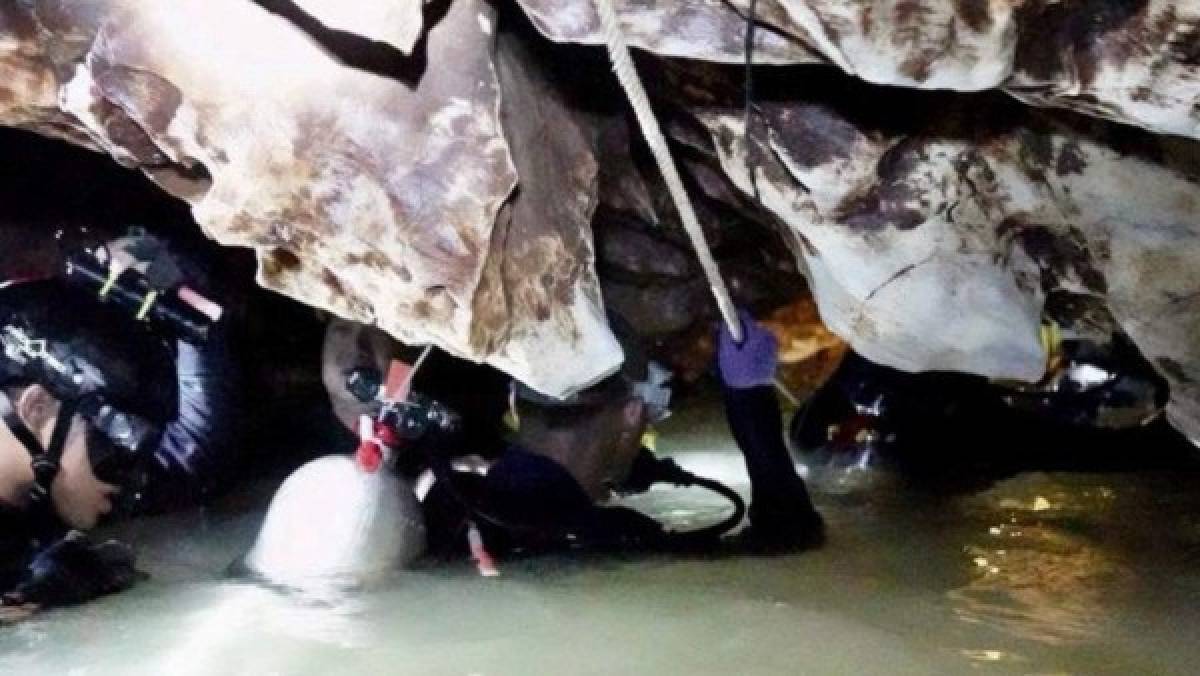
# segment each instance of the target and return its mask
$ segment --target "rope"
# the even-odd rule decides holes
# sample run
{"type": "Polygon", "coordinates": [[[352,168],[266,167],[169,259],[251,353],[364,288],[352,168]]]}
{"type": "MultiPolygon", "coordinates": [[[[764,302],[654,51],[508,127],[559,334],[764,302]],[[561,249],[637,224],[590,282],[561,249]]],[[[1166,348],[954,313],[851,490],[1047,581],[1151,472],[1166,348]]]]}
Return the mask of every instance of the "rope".
{"type": "Polygon", "coordinates": [[[600,16],[608,52],[618,79],[634,111],[643,135],[653,155],[682,221],[685,230],[695,250],[723,320],[735,342],[742,343],[743,331],[733,303],[686,191],[634,64],[613,5],[613,0],[594,0],[594,4],[600,16]]]}
{"type": "MultiPolygon", "coordinates": [[[[744,338],[743,330],[728,289],[725,284],[694,210],[634,64],[613,5],[613,0],[593,0],[601,20],[608,52],[618,79],[635,113],[642,133],[650,148],[698,258],[723,320],[735,342],[741,344],[744,338]]],[[[746,120],[747,148],[749,144],[751,112],[752,64],[751,53],[753,42],[756,2],[752,1],[750,18],[746,36],[746,120]]],[[[795,406],[800,401],[776,378],[775,388],[795,406]]],[[[750,176],[757,197],[757,187],[751,169],[750,176]]]]}

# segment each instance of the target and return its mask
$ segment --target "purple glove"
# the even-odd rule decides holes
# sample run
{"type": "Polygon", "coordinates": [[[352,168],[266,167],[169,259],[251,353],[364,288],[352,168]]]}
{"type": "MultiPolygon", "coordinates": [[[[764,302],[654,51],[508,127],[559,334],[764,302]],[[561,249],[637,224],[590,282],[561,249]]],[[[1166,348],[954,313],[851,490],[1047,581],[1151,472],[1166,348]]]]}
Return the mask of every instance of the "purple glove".
{"type": "Polygon", "coordinates": [[[718,341],[718,364],[721,377],[725,385],[734,389],[743,389],[772,384],[775,376],[778,354],[778,346],[774,335],[760,324],[745,310],[738,310],[744,335],[744,342],[739,346],[733,339],[725,325],[721,325],[718,341]]]}

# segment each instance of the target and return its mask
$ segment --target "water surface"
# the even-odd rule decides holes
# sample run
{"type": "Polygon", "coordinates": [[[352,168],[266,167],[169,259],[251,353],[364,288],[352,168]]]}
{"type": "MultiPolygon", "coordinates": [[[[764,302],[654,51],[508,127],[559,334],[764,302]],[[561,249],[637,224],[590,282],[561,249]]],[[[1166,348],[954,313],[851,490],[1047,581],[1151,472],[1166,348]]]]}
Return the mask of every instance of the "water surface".
{"type": "MultiPolygon", "coordinates": [[[[399,573],[379,589],[331,599],[303,599],[223,578],[224,568],[252,542],[260,517],[261,498],[230,499],[204,513],[176,515],[125,525],[120,534],[136,546],[150,579],[126,593],[77,608],[46,613],[18,626],[0,628],[0,674],[515,674],[1193,674],[1200,659],[1200,483],[1192,472],[1026,472],[969,493],[939,494],[884,482],[868,493],[816,496],[829,524],[830,543],[819,551],[778,558],[546,558],[502,564],[502,577],[484,580],[465,564],[399,573]]],[[[663,432],[662,448],[694,470],[745,488],[744,470],[716,411],[704,409],[680,416],[663,432]]],[[[723,505],[703,491],[656,490],[631,503],[681,526],[720,517],[723,505]]]]}

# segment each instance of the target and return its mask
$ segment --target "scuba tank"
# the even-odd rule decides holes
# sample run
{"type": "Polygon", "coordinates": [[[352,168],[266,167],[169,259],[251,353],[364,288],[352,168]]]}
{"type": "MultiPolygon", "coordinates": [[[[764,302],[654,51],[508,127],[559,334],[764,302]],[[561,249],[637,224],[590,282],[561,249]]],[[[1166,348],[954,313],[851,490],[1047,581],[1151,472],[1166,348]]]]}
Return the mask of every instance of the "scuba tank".
{"type": "Polygon", "coordinates": [[[370,470],[349,456],[331,455],[307,463],[286,479],[272,501],[257,539],[244,562],[246,568],[267,581],[284,587],[304,589],[316,585],[353,586],[368,583],[415,561],[425,550],[425,529],[420,506],[410,485],[382,467],[370,470]]]}
{"type": "MultiPolygon", "coordinates": [[[[450,412],[441,407],[406,405],[405,401],[380,405],[375,419],[365,415],[360,419],[360,443],[354,455],[329,455],[305,464],[285,480],[271,502],[255,544],[237,567],[274,585],[298,590],[324,586],[352,587],[370,583],[417,560],[425,551],[426,535],[422,509],[411,484],[393,472],[399,435],[420,439],[431,427],[456,425],[450,412]]],[[[363,389],[363,396],[376,396],[383,388],[382,380],[366,384],[356,380],[351,384],[363,389]]]]}

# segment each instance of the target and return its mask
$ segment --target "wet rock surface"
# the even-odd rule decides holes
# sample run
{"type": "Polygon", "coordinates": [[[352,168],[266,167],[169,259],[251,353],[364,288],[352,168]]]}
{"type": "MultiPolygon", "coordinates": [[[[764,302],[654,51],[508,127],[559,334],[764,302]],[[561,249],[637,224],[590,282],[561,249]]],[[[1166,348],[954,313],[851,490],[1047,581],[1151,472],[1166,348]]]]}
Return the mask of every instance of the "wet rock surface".
{"type": "Polygon", "coordinates": [[[689,102],[683,114],[707,128],[721,169],[746,198],[769,211],[802,263],[825,323],[871,360],[912,371],[949,370],[1023,381],[1038,381],[1047,363],[1039,329],[1045,319],[1094,333],[1125,331],[1170,382],[1173,396],[1167,415],[1187,431],[1195,395],[1188,372],[1163,369],[1157,357],[1181,364],[1192,346],[1180,337],[1191,330],[1188,312],[1164,310],[1187,306],[1192,279],[1183,263],[1197,234],[1192,223],[1196,193],[1195,142],[1163,138],[1089,118],[1027,109],[998,94],[929,94],[853,83],[828,70],[810,75],[811,94],[796,94],[785,77],[762,82],[761,101],[747,136],[738,73],[707,66],[672,64],[662,79],[662,97],[689,102]],[[698,82],[707,88],[702,97],[689,94],[698,82]],[[869,96],[877,103],[872,109],[861,105],[869,96]]]}
{"type": "MultiPolygon", "coordinates": [[[[871,83],[920,88],[971,91],[999,88],[1033,105],[1068,108],[1166,133],[1197,137],[1200,133],[1200,116],[1195,107],[1200,85],[1196,70],[1200,46],[1200,5],[1176,0],[1091,0],[1067,3],[1048,0],[1021,2],[894,0],[761,0],[757,2],[754,62],[765,64],[824,62],[871,83]]],[[[745,31],[751,0],[704,3],[645,2],[640,0],[613,0],[632,44],[660,55],[729,63],[743,62],[745,31]]],[[[572,0],[519,0],[540,30],[553,40],[601,45],[600,23],[589,3],[572,0]]],[[[807,88],[804,77],[795,77],[797,90],[807,88]]]]}
{"type": "MultiPolygon", "coordinates": [[[[199,226],[223,244],[253,248],[259,255],[261,284],[341,316],[377,325],[407,342],[435,341],[458,355],[492,362],[550,393],[562,393],[602,376],[618,364],[621,355],[602,320],[587,228],[595,168],[586,142],[573,157],[553,144],[532,160],[537,144],[529,142],[514,154],[504,134],[521,137],[521,115],[501,121],[501,88],[493,61],[497,13],[486,3],[368,3],[356,11],[313,0],[299,3],[267,2],[264,9],[247,2],[184,3],[168,7],[127,1],[85,6],[54,2],[23,3],[3,9],[1,54],[7,71],[0,121],[77,141],[147,173],[168,191],[189,201],[199,226]],[[573,176],[583,192],[571,213],[529,213],[529,207],[561,188],[550,181],[573,176]],[[406,33],[366,34],[392,45],[363,44],[345,31],[424,13],[432,25],[419,41],[420,23],[400,22],[406,33]],[[525,193],[498,224],[501,207],[512,198],[518,177],[514,162],[526,165],[525,193]],[[561,159],[560,165],[540,172],[544,158],[561,159]],[[320,21],[329,32],[308,26],[306,20],[320,21]],[[554,361],[570,354],[570,369],[554,361]]],[[[511,81],[513,102],[540,95],[511,81]]]]}
{"type": "MultiPolygon", "coordinates": [[[[364,3],[361,8],[322,1],[99,3],[23,0],[0,7],[0,122],[81,144],[145,172],[167,191],[188,201],[202,230],[220,242],[256,250],[261,284],[348,319],[375,325],[405,343],[434,342],[453,354],[487,362],[548,393],[565,394],[609,373],[622,358],[603,317],[606,308],[630,318],[648,344],[667,350],[694,344],[716,318],[706,284],[600,50],[599,22],[590,1],[519,0],[519,10],[474,0],[364,3]]],[[[1171,422],[1200,439],[1200,354],[1196,350],[1196,206],[1200,193],[1196,8],[1189,2],[825,2],[821,0],[759,0],[753,61],[791,67],[758,69],[747,116],[741,64],[750,2],[679,3],[615,0],[706,231],[737,300],[765,313],[811,295],[823,324],[871,360],[912,371],[951,370],[1022,381],[1039,380],[1047,363],[1040,327],[1051,320],[1070,334],[1102,342],[1123,333],[1171,384],[1171,422]]]]}

